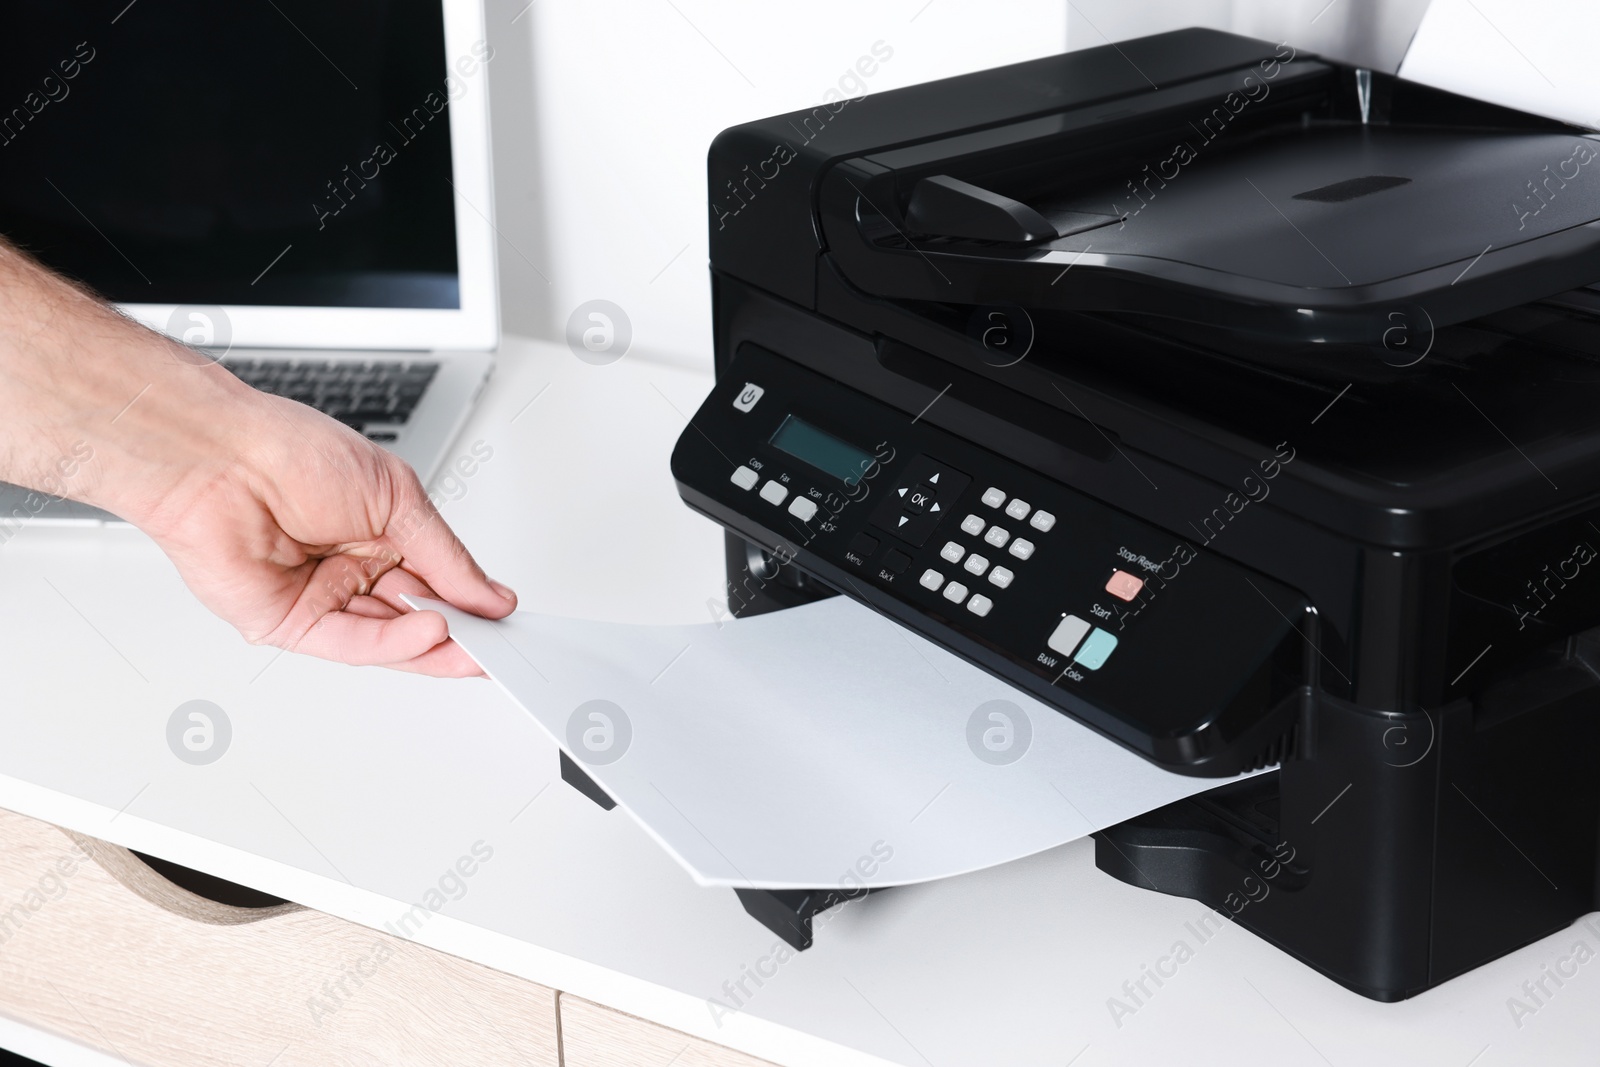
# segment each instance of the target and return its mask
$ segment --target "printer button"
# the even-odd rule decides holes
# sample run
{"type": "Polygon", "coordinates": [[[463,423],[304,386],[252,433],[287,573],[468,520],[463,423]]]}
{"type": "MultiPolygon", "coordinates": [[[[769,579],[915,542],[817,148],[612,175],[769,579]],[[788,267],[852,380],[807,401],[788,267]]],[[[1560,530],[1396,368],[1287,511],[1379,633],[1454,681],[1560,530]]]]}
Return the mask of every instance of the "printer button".
{"type": "Polygon", "coordinates": [[[932,591],[938,591],[944,583],[944,576],[936,570],[930,568],[925,570],[920,579],[920,583],[923,587],[932,591]]]}
{"type": "Polygon", "coordinates": [[[967,603],[968,610],[980,617],[986,617],[993,608],[993,601],[981,594],[974,594],[967,603]]]}
{"type": "Polygon", "coordinates": [[[1003,548],[1010,539],[1010,532],[997,525],[990,528],[984,536],[985,542],[997,548],[1003,548]]]}
{"type": "Polygon", "coordinates": [[[1020,560],[1027,560],[1033,555],[1035,546],[1032,542],[1022,538],[1017,538],[1012,542],[1009,550],[1012,555],[1020,560]]]}
{"type": "Polygon", "coordinates": [[[1105,586],[1106,591],[1122,600],[1131,602],[1138,596],[1142,589],[1144,583],[1141,578],[1120,570],[1115,570],[1105,586]]]}
{"type": "Polygon", "coordinates": [[[874,553],[878,547],[879,542],[876,538],[864,533],[857,533],[848,547],[848,561],[858,565],[862,563],[874,553]]]}
{"type": "Polygon", "coordinates": [[[936,497],[936,491],[932,486],[923,485],[900,490],[904,507],[907,512],[914,514],[921,514],[939,509],[936,497]]]}
{"type": "Polygon", "coordinates": [[[735,470],[730,478],[731,482],[743,490],[753,489],[759,480],[759,475],[749,467],[741,465],[735,470]]]}
{"type": "Polygon", "coordinates": [[[1074,657],[1074,662],[1090,670],[1099,670],[1117,646],[1119,638],[1103,629],[1095,628],[1088,638],[1084,641],[1074,657]]]}
{"type": "Polygon", "coordinates": [[[781,505],[788,495],[788,488],[773,480],[768,480],[760,491],[761,498],[774,505],[781,505]]]}
{"type": "Polygon", "coordinates": [[[736,396],[732,405],[739,411],[749,413],[764,394],[764,389],[753,383],[746,383],[744,387],[736,396]]]}
{"type": "Polygon", "coordinates": [[[952,581],[945,586],[943,595],[948,600],[959,605],[965,599],[969,591],[967,587],[959,582],[952,581]]]}
{"type": "Polygon", "coordinates": [[[1088,622],[1074,615],[1066,615],[1059,622],[1047,640],[1047,646],[1052,650],[1064,656],[1069,656],[1092,627],[1088,622]]]}
{"type": "Polygon", "coordinates": [[[967,557],[964,570],[976,576],[980,576],[989,568],[989,559],[975,553],[967,557]]]}
{"type": "Polygon", "coordinates": [[[983,533],[986,524],[984,519],[975,514],[968,514],[962,522],[960,527],[963,532],[972,536],[977,536],[983,533]]]}
{"type": "Polygon", "coordinates": [[[953,541],[948,541],[941,550],[940,554],[943,559],[951,563],[959,563],[965,555],[965,549],[959,544],[953,541]]]}
{"type": "Polygon", "coordinates": [[[808,497],[797,496],[791,503],[788,509],[789,513],[797,518],[802,522],[808,522],[816,515],[818,508],[816,502],[808,497]]]}
{"type": "Polygon", "coordinates": [[[1026,519],[1031,510],[1031,504],[1020,499],[1014,499],[1006,506],[1005,513],[1013,519],[1020,521],[1026,519]]]}
{"type": "Polygon", "coordinates": [[[869,518],[871,523],[915,547],[924,546],[944,520],[952,504],[960,498],[971,481],[969,476],[927,455],[919,455],[909,463],[891,492],[886,493],[869,518]]]}
{"type": "Polygon", "coordinates": [[[1042,510],[1038,510],[1033,515],[1029,525],[1040,532],[1049,532],[1056,523],[1056,518],[1052,513],[1042,510]]]}
{"type": "Polygon", "coordinates": [[[982,502],[987,506],[993,508],[999,508],[1005,501],[1006,497],[1006,493],[999,489],[994,487],[990,487],[982,495],[982,502]]]}
{"type": "Polygon", "coordinates": [[[996,566],[989,572],[989,580],[992,584],[1001,589],[1008,588],[1014,577],[1013,572],[1004,566],[996,566]]]}
{"type": "Polygon", "coordinates": [[[903,573],[911,562],[911,557],[898,549],[892,549],[884,555],[883,568],[890,573],[896,575],[903,573]]]}

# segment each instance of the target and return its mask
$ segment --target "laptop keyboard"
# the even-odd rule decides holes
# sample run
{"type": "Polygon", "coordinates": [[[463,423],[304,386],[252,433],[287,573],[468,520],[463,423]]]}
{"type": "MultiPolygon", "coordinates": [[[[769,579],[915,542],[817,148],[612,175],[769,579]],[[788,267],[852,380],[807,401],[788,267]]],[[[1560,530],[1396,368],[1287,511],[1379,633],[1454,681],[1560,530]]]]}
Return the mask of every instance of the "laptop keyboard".
{"type": "Polygon", "coordinates": [[[397,440],[397,433],[391,427],[405,426],[438,370],[438,361],[359,360],[224,359],[222,364],[244,382],[260,390],[312,406],[382,444],[397,440]]]}

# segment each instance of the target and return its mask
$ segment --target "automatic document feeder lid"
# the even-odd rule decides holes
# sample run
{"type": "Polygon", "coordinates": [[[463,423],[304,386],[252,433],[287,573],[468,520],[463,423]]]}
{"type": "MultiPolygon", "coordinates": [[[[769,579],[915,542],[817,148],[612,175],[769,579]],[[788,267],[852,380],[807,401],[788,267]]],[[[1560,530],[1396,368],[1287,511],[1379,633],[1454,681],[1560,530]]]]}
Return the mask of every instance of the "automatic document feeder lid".
{"type": "Polygon", "coordinates": [[[1301,341],[1375,342],[1394,310],[1420,315],[1442,326],[1600,281],[1600,139],[1582,130],[1398,81],[1304,58],[1282,65],[1275,96],[1264,96],[1257,115],[1246,97],[1253,68],[1136,95],[1120,110],[1101,105],[841,161],[824,176],[821,207],[828,250],[850,282],[876,296],[948,303],[1002,303],[1040,309],[1143,312],[1301,341]],[[1343,102],[1359,86],[1408,121],[1375,121],[1343,102]],[[1210,116],[1232,116],[1223,100],[1242,109],[1229,126],[1210,116]]]}

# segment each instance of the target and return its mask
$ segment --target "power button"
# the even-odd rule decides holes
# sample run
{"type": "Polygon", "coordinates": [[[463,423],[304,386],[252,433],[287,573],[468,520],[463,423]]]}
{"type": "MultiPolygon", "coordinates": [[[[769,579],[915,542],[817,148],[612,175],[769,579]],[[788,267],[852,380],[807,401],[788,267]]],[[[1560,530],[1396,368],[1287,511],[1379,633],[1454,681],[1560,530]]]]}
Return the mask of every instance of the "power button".
{"type": "Polygon", "coordinates": [[[758,402],[764,394],[764,388],[752,383],[746,383],[742,390],[737,394],[732,405],[741,412],[749,412],[758,402]]]}

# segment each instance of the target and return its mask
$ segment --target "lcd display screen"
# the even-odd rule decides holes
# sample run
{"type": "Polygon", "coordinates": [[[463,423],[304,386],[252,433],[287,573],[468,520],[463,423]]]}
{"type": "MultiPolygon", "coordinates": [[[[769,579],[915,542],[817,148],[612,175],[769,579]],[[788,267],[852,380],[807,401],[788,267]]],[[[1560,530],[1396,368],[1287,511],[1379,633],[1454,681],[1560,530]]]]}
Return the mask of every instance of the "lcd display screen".
{"type": "Polygon", "coordinates": [[[770,444],[789,455],[839,479],[847,486],[855,486],[876,462],[874,456],[792,415],[788,415],[770,439],[770,444]]]}

